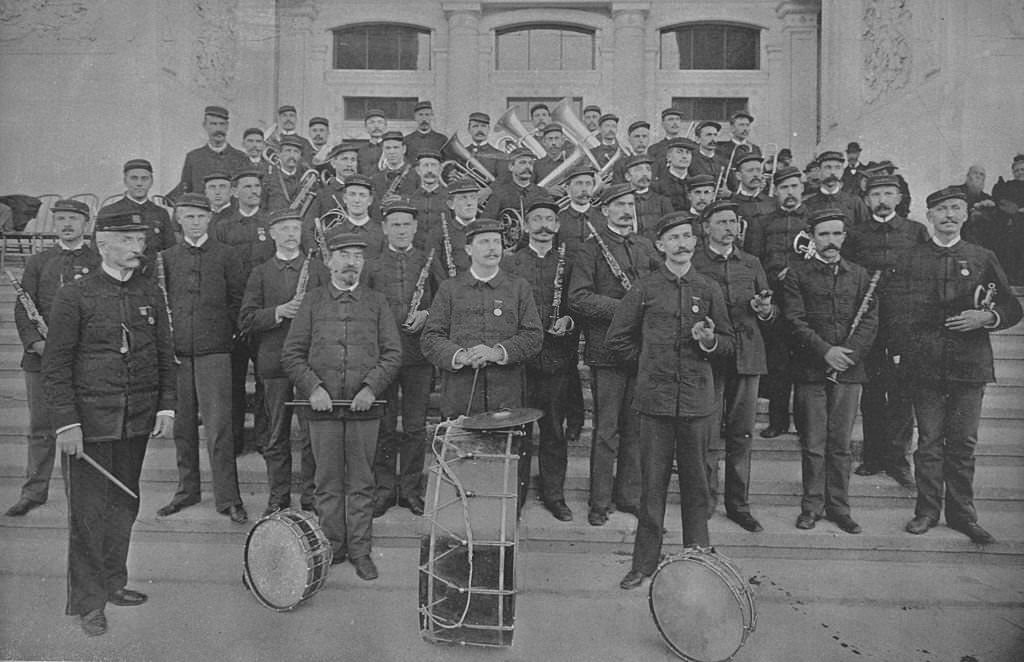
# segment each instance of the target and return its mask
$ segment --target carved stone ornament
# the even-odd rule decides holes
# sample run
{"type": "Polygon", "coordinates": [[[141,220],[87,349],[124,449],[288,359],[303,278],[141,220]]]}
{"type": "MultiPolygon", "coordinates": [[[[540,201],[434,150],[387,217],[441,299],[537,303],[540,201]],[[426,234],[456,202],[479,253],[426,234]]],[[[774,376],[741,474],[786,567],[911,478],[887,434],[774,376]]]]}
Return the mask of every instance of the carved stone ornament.
{"type": "Polygon", "coordinates": [[[194,66],[192,74],[192,83],[199,92],[213,92],[218,97],[229,101],[235,97],[234,85],[236,78],[239,48],[238,43],[236,8],[238,4],[237,0],[194,0],[193,5],[197,20],[197,27],[192,40],[192,55],[194,66]]]}
{"type": "Polygon", "coordinates": [[[25,41],[36,44],[40,42],[52,45],[65,43],[76,44],[96,42],[99,37],[96,30],[99,19],[98,12],[89,2],[72,0],[0,0],[0,44],[10,45],[25,41]]]}
{"type": "Polygon", "coordinates": [[[906,86],[909,81],[912,61],[912,54],[909,36],[912,17],[909,0],[863,0],[863,24],[862,43],[864,71],[864,101],[870,104],[906,86]]]}

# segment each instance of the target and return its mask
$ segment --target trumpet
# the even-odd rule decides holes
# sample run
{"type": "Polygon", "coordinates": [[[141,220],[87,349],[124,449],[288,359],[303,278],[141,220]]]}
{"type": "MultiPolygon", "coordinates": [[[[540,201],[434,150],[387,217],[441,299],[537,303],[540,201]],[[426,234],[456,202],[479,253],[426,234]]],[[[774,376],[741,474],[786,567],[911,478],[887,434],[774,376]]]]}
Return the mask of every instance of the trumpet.
{"type": "Polygon", "coordinates": [[[799,255],[808,260],[814,258],[817,253],[813,238],[806,230],[801,230],[794,236],[793,243],[793,250],[799,255]]]}
{"type": "Polygon", "coordinates": [[[281,166],[280,156],[277,149],[270,145],[266,145],[261,154],[262,158],[271,166],[280,168],[281,166]]]}
{"type": "MultiPolygon", "coordinates": [[[[534,137],[535,131],[528,130],[516,116],[514,108],[509,108],[495,123],[495,128],[510,134],[515,142],[513,149],[523,146],[527,147],[538,159],[546,156],[546,151],[539,141],[534,137]]],[[[507,140],[504,144],[504,151],[512,151],[506,147],[507,140]]]]}
{"type": "Polygon", "coordinates": [[[994,300],[997,290],[995,282],[989,282],[986,286],[978,285],[974,293],[974,304],[976,309],[990,312],[994,310],[995,304],[994,300]]]}

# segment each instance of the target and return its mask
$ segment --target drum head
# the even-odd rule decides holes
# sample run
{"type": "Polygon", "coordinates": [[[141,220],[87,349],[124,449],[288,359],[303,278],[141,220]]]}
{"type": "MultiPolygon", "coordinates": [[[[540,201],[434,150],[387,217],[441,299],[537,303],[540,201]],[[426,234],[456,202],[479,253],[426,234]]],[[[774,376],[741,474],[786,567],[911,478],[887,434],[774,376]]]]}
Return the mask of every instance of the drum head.
{"type": "Polygon", "coordinates": [[[281,610],[291,609],[304,599],[309,582],[309,549],[305,538],[289,520],[277,513],[259,521],[250,532],[245,549],[245,569],[250,588],[269,608],[281,610]]]}
{"type": "Polygon", "coordinates": [[[659,631],[671,649],[683,659],[701,662],[717,662],[730,659],[742,646],[744,639],[744,614],[737,599],[726,583],[712,570],[697,562],[682,559],[663,564],[651,580],[649,598],[651,611],[659,631]]]}
{"type": "Polygon", "coordinates": [[[542,410],[530,408],[506,408],[481,413],[466,417],[457,423],[460,427],[471,430],[493,430],[517,427],[540,419],[544,414],[542,410]]]}

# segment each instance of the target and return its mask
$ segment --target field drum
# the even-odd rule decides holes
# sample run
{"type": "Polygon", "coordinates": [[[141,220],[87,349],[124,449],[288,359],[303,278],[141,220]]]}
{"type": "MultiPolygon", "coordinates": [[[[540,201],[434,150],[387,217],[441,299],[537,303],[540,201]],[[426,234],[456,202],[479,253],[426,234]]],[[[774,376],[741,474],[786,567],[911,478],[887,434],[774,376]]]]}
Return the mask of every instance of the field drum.
{"type": "Polygon", "coordinates": [[[332,558],[332,548],[313,513],[285,509],[271,514],[260,519],[249,532],[245,546],[243,582],[262,605],[276,611],[289,611],[320,590],[326,581],[332,558]]]}
{"type": "Polygon", "coordinates": [[[757,612],[753,592],[731,561],[711,548],[687,548],[683,552],[669,556],[653,574],[649,590],[649,604],[657,629],[671,650],[686,662],[726,662],[732,659],[756,628],[757,612]]]}

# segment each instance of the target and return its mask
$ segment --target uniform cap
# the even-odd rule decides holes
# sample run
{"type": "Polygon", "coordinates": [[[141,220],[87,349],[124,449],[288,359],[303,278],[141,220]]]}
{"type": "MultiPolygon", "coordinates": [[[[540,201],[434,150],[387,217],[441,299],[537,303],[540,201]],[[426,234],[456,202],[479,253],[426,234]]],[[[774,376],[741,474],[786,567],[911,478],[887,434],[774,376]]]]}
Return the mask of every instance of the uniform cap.
{"type": "Polygon", "coordinates": [[[404,135],[400,131],[394,130],[390,130],[383,133],[381,137],[381,142],[388,141],[396,141],[404,143],[404,135]]]}
{"type": "Polygon", "coordinates": [[[344,190],[352,186],[360,186],[365,188],[372,192],[373,190],[373,184],[371,179],[361,174],[354,174],[347,177],[343,185],[343,190],[344,190]]]}
{"type": "Polygon", "coordinates": [[[801,172],[799,168],[795,166],[789,166],[780,168],[773,174],[773,181],[776,186],[785,180],[795,177],[801,178],[801,172]]]}
{"type": "Polygon", "coordinates": [[[685,224],[693,225],[695,218],[692,214],[687,211],[675,211],[661,217],[655,227],[656,235],[659,238],[666,232],[675,227],[685,224]]]}
{"type": "Polygon", "coordinates": [[[251,168],[244,168],[234,173],[231,179],[232,183],[236,183],[240,180],[246,177],[253,177],[262,180],[262,172],[259,170],[251,168]]]}
{"type": "Polygon", "coordinates": [[[386,118],[386,117],[383,111],[379,109],[374,108],[367,110],[364,116],[364,121],[374,117],[386,118]]]}
{"type": "Polygon", "coordinates": [[[551,133],[563,133],[563,129],[561,125],[557,123],[548,123],[543,129],[541,133],[543,137],[551,133]]]}
{"type": "Polygon", "coordinates": [[[432,110],[432,105],[431,101],[427,100],[423,100],[418,102],[414,105],[413,112],[417,112],[421,110],[429,109],[432,110]]]}
{"type": "Polygon", "coordinates": [[[728,200],[715,200],[706,206],[704,210],[701,213],[701,219],[705,221],[709,220],[713,214],[722,211],[729,211],[738,212],[739,207],[738,203],[728,200]]]}
{"type": "Polygon", "coordinates": [[[491,122],[490,116],[485,113],[477,111],[470,113],[469,117],[469,121],[481,122],[489,125],[491,122]]]}
{"type": "Polygon", "coordinates": [[[265,135],[262,129],[254,127],[246,128],[243,134],[243,140],[251,135],[258,135],[264,139],[265,135]]]}
{"type": "Polygon", "coordinates": [[[632,122],[627,129],[627,134],[632,134],[636,129],[643,128],[650,129],[650,123],[645,120],[640,120],[632,122]]]}
{"type": "Polygon", "coordinates": [[[576,177],[585,175],[593,177],[596,176],[596,170],[590,164],[581,164],[569,170],[562,181],[563,184],[566,184],[576,177]]]}
{"type": "Polygon", "coordinates": [[[674,148],[679,148],[691,151],[691,152],[695,151],[700,147],[697,143],[690,139],[685,137],[675,137],[668,141],[665,146],[666,150],[674,148]]]}
{"type": "Polygon", "coordinates": [[[280,140],[280,147],[290,146],[300,150],[301,152],[305,147],[305,142],[298,136],[293,134],[284,136],[280,140]]]}
{"type": "Polygon", "coordinates": [[[317,116],[310,119],[307,126],[311,127],[315,125],[321,125],[329,128],[329,123],[326,117],[317,116]]]}
{"type": "Polygon", "coordinates": [[[616,199],[626,195],[635,193],[635,188],[630,183],[623,183],[606,187],[602,193],[600,202],[601,206],[606,206],[616,199]]]}
{"type": "Polygon", "coordinates": [[[536,159],[536,155],[529,149],[525,147],[520,147],[513,150],[509,155],[509,160],[514,161],[522,157],[527,157],[532,159],[536,159]]]}
{"type": "Polygon", "coordinates": [[[525,201],[525,211],[527,215],[536,209],[548,209],[557,214],[561,211],[557,202],[554,198],[549,195],[537,195],[530,198],[525,201]]]}
{"type": "Polygon", "coordinates": [[[684,182],[688,191],[692,191],[698,188],[705,187],[710,187],[714,188],[716,184],[716,179],[712,175],[704,174],[700,174],[687,178],[684,182]]]}
{"type": "Polygon", "coordinates": [[[715,128],[719,132],[723,126],[719,123],[714,121],[702,121],[695,127],[695,133],[698,137],[703,129],[710,126],[715,128]]]}
{"type": "Polygon", "coordinates": [[[966,192],[961,186],[948,186],[934,192],[927,196],[926,201],[927,208],[930,209],[947,200],[954,199],[958,199],[966,201],[966,192]]]}
{"type": "Polygon", "coordinates": [[[223,107],[214,105],[210,105],[205,107],[204,111],[204,115],[208,115],[220,118],[225,120],[229,119],[229,114],[227,109],[223,107]]]}
{"type": "Polygon", "coordinates": [[[584,107],[582,111],[583,114],[590,112],[595,112],[601,115],[601,109],[598,105],[591,104],[584,107]]]}
{"type": "Polygon", "coordinates": [[[207,197],[202,194],[189,192],[181,194],[174,202],[175,209],[182,207],[191,207],[211,211],[210,203],[207,197]]]}
{"type": "Polygon", "coordinates": [[[626,159],[623,164],[623,170],[627,171],[631,168],[637,165],[644,164],[653,165],[653,160],[649,154],[634,154],[626,159]]]}
{"type": "Polygon", "coordinates": [[[386,216],[395,213],[402,212],[417,216],[418,212],[417,208],[412,203],[408,198],[403,197],[384,205],[382,209],[383,216],[386,216]]]}
{"type": "Polygon", "coordinates": [[[670,107],[665,109],[661,112],[661,119],[663,120],[667,117],[672,116],[676,116],[681,119],[683,116],[682,111],[679,109],[674,107],[670,107]]]}
{"type": "Polygon", "coordinates": [[[452,196],[462,193],[477,193],[480,189],[478,183],[474,180],[470,178],[463,178],[455,181],[448,185],[448,193],[452,196]]]}
{"type": "Polygon", "coordinates": [[[80,201],[71,199],[62,199],[55,202],[50,209],[51,212],[73,212],[83,215],[87,220],[90,215],[89,207],[84,203],[80,201]]]}
{"type": "Polygon", "coordinates": [[[846,160],[843,154],[834,150],[821,152],[817,158],[818,163],[820,164],[826,161],[836,161],[845,163],[846,160]]]}
{"type": "Polygon", "coordinates": [[[479,234],[491,232],[502,234],[503,227],[501,223],[494,219],[480,218],[471,222],[466,226],[465,233],[468,242],[475,236],[479,234]]]}
{"type": "Polygon", "coordinates": [[[144,224],[141,214],[135,213],[122,213],[105,214],[96,219],[94,230],[96,232],[134,232],[147,230],[148,226],[144,224]]]}
{"type": "Polygon", "coordinates": [[[333,159],[345,152],[358,152],[360,148],[359,144],[351,142],[343,142],[334,146],[330,151],[328,155],[328,160],[333,159]]]}
{"type": "Polygon", "coordinates": [[[748,152],[738,157],[734,161],[734,168],[738,170],[742,164],[752,161],[755,161],[759,163],[763,163],[764,159],[759,153],[753,152],[748,152]]]}
{"type": "Polygon", "coordinates": [[[333,251],[351,247],[366,248],[367,242],[363,235],[349,232],[340,224],[339,224],[328,229],[325,233],[325,241],[329,250],[333,251]]]}
{"type": "Polygon", "coordinates": [[[884,187],[888,186],[900,188],[901,184],[900,179],[894,175],[875,175],[867,178],[865,192],[869,191],[874,188],[884,187]]]}
{"type": "Polygon", "coordinates": [[[153,166],[149,160],[138,158],[126,161],[123,167],[123,172],[126,173],[131,170],[138,169],[144,169],[151,173],[153,172],[153,166]]]}
{"type": "Polygon", "coordinates": [[[439,152],[431,150],[423,150],[418,153],[416,158],[417,162],[423,159],[427,158],[434,159],[440,162],[444,159],[439,152]]]}
{"type": "Polygon", "coordinates": [[[297,108],[293,105],[287,104],[286,105],[282,105],[278,108],[277,112],[279,115],[285,112],[297,112],[297,108]]]}
{"type": "Polygon", "coordinates": [[[828,221],[839,220],[844,222],[844,224],[848,222],[846,214],[843,210],[835,208],[828,208],[815,211],[808,220],[808,225],[814,227],[818,224],[828,221]]]}
{"type": "Polygon", "coordinates": [[[598,124],[600,125],[607,121],[612,121],[619,122],[620,120],[619,116],[613,113],[605,113],[598,118],[598,124]]]}
{"type": "Polygon", "coordinates": [[[755,119],[753,115],[748,112],[743,110],[733,113],[729,120],[733,122],[737,119],[742,118],[747,118],[750,122],[754,122],[755,119]]]}
{"type": "Polygon", "coordinates": [[[298,210],[294,210],[285,208],[272,212],[269,217],[268,226],[272,226],[277,223],[292,220],[302,221],[302,217],[298,210]]]}

